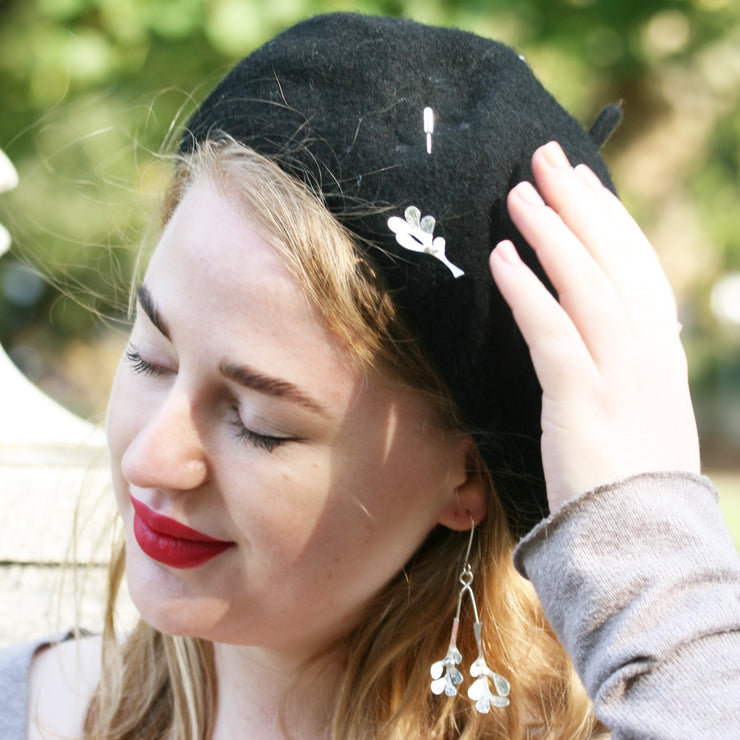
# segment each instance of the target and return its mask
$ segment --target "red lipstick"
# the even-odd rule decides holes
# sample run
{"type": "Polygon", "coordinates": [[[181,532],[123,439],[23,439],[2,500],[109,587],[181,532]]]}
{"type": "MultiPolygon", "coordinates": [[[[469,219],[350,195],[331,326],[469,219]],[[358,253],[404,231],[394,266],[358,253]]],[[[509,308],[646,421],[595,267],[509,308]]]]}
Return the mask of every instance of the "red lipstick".
{"type": "Polygon", "coordinates": [[[133,497],[129,497],[135,511],[133,529],[135,538],[142,551],[151,558],[168,566],[181,569],[197,567],[211,559],[230,547],[234,543],[215,539],[188,527],[170,518],[157,513],[133,497]]]}

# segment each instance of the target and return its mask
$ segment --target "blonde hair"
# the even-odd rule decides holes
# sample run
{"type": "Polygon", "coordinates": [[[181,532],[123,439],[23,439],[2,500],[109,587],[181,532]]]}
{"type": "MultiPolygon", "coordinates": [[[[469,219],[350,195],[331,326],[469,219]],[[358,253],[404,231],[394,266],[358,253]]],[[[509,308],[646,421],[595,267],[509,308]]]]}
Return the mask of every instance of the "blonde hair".
{"type": "MultiPolygon", "coordinates": [[[[405,568],[375,597],[360,625],[330,649],[341,654],[344,665],[333,709],[331,738],[369,740],[412,738],[560,738],[570,740],[594,737],[603,729],[593,716],[592,708],[565,652],[549,628],[531,585],[515,572],[510,558],[514,545],[503,510],[481,458],[471,462],[489,484],[488,513],[478,530],[470,560],[475,576],[473,587],[484,627],[484,652],[488,665],[511,681],[511,705],[483,715],[476,712],[463,687],[456,697],[435,697],[430,690],[429,666],[446,655],[459,587],[458,579],[467,536],[439,527],[433,530],[405,568]]],[[[163,209],[163,223],[167,222],[190,185],[205,177],[249,212],[250,219],[304,288],[328,328],[338,336],[367,371],[384,381],[425,396],[442,428],[452,434],[465,432],[454,402],[414,337],[407,331],[393,303],[355,241],[322,204],[320,197],[283,172],[277,165],[232,140],[209,141],[179,161],[163,209]]],[[[116,641],[113,609],[125,565],[122,543],[111,561],[109,600],[104,633],[102,679],[87,713],[85,738],[126,740],[172,736],[182,740],[207,740],[211,733],[217,690],[212,646],[205,640],[166,636],[141,621],[121,647],[116,641]]],[[[478,653],[471,628],[461,629],[458,644],[467,661],[478,653]]],[[[463,611],[463,625],[472,625],[472,615],[463,611]]]]}

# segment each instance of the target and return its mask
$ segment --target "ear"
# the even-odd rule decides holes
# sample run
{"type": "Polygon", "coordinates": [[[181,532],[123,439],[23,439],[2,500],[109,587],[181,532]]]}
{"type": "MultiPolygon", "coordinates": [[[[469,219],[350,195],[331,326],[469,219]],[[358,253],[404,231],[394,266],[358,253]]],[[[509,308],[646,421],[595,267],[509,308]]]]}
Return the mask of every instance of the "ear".
{"type": "Polygon", "coordinates": [[[485,518],[488,508],[488,488],[484,478],[478,470],[478,466],[473,463],[475,444],[469,436],[465,442],[460,469],[457,475],[456,485],[451,489],[449,499],[440,511],[437,523],[456,531],[468,531],[471,527],[471,515],[476,526],[485,518]]]}

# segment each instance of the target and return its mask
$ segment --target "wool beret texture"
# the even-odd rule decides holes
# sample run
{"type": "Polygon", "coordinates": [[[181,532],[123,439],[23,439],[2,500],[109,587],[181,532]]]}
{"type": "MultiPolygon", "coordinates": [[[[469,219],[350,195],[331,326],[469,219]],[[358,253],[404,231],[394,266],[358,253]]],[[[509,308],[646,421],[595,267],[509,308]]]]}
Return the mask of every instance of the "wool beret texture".
{"type": "Polygon", "coordinates": [[[185,154],[205,139],[224,133],[268,157],[317,192],[337,219],[359,237],[360,244],[452,393],[492,475],[515,535],[519,537],[548,513],[540,452],[541,393],[527,348],[488,270],[488,255],[501,238],[513,239],[525,261],[542,276],[535,255],[511,223],[506,208],[507,193],[521,179],[531,179],[530,159],[537,146],[557,139],[573,163],[585,162],[611,187],[609,175],[597,149],[619,120],[619,111],[611,107],[600,117],[590,137],[536,80],[526,62],[507,46],[460,30],[431,27],[406,20],[340,13],[314,17],[287,30],[239,62],[215,88],[189,120],[179,148],[185,154]],[[443,237],[445,258],[465,273],[456,277],[449,265],[427,252],[410,250],[401,244],[387,222],[391,216],[405,221],[410,205],[436,220],[424,222],[428,248],[434,238],[443,237]],[[432,108],[434,120],[430,154],[424,120],[424,109],[432,108]]]}

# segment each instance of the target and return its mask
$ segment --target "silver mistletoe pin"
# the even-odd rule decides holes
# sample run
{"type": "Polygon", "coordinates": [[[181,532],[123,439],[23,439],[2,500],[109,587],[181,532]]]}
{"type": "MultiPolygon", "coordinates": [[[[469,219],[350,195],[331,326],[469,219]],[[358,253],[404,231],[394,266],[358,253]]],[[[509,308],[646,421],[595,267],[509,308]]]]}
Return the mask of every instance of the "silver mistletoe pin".
{"type": "Polygon", "coordinates": [[[414,206],[409,206],[404,213],[405,219],[398,217],[390,217],[387,222],[388,226],[396,235],[397,242],[404,248],[412,251],[430,254],[442,262],[452,273],[455,278],[464,275],[464,271],[449,261],[445,255],[445,240],[442,236],[433,237],[436,221],[433,216],[427,215],[422,218],[420,210],[414,206]]]}

